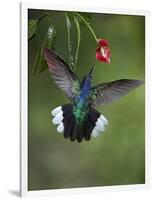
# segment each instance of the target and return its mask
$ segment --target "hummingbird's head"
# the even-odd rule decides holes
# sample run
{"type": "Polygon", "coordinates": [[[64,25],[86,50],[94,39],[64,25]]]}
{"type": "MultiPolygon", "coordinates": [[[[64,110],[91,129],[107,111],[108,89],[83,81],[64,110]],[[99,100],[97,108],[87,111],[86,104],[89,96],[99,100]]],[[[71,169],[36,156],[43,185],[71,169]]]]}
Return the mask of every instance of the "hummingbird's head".
{"type": "Polygon", "coordinates": [[[96,66],[94,66],[96,65],[92,66],[90,70],[86,76],[84,77],[87,79],[92,79],[92,73],[96,66]]]}
{"type": "Polygon", "coordinates": [[[85,81],[87,84],[90,80],[91,83],[92,77],[92,73],[95,68],[95,64],[90,70],[86,76],[85,75],[82,83],[83,85],[85,81]]]}
{"type": "Polygon", "coordinates": [[[90,70],[86,76],[84,76],[83,83],[86,79],[87,82],[88,80],[91,81],[92,79],[92,73],[96,66],[94,65],[90,70]]]}

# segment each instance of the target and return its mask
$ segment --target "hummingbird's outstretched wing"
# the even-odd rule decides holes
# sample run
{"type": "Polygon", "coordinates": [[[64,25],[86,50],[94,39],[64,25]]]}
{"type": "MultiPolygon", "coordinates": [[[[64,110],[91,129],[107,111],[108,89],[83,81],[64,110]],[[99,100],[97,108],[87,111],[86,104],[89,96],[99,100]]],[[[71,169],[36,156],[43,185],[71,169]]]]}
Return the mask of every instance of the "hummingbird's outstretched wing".
{"type": "Polygon", "coordinates": [[[125,95],[133,89],[137,87],[143,83],[145,81],[140,80],[126,79],[119,79],[121,80],[116,80],[111,82],[103,83],[95,86],[91,89],[95,96],[95,97],[92,102],[92,106],[103,105],[101,104],[111,103],[111,102],[116,100],[120,98],[120,97],[125,95]]]}
{"type": "Polygon", "coordinates": [[[73,73],[65,61],[59,56],[54,52],[50,50],[47,48],[45,48],[44,51],[44,56],[47,61],[48,66],[50,73],[51,71],[52,77],[53,77],[55,82],[66,94],[70,99],[73,99],[76,94],[80,88],[80,84],[78,78],[75,73],[73,73]]]}

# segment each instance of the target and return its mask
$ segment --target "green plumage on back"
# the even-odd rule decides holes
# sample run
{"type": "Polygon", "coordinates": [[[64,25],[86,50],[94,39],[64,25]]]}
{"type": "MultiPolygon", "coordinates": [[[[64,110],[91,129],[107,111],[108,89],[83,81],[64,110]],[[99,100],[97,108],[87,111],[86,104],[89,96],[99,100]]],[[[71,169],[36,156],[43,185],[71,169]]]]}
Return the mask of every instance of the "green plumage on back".
{"type": "Polygon", "coordinates": [[[75,117],[77,125],[83,124],[81,123],[84,122],[87,112],[83,111],[81,111],[83,110],[78,107],[73,106],[73,113],[75,117]]]}

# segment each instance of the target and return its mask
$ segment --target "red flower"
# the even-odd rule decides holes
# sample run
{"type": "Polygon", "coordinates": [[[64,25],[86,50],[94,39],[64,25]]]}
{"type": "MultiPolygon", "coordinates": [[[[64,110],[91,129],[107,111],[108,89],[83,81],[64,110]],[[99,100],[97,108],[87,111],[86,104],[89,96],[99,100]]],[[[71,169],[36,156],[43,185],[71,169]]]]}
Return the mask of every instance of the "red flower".
{"type": "Polygon", "coordinates": [[[107,62],[105,63],[110,64],[110,59],[111,55],[108,41],[104,39],[100,39],[99,41],[98,39],[98,44],[99,46],[96,50],[96,59],[100,61],[107,62]]]}

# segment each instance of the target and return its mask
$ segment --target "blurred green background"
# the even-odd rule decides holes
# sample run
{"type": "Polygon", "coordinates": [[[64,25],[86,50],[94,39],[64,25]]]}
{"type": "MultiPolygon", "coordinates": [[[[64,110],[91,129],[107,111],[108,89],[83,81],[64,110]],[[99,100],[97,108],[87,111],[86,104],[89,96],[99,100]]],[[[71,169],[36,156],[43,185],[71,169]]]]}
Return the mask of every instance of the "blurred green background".
{"type": "MultiPolygon", "coordinates": [[[[93,186],[104,186],[130,184],[141,184],[145,182],[145,114],[144,106],[145,102],[144,93],[144,85],[138,88],[116,102],[96,108],[109,120],[109,124],[105,132],[99,137],[86,142],[79,143],[64,139],[63,135],[56,132],[56,126],[52,125],[50,112],[54,108],[69,102],[65,95],[55,84],[48,71],[48,70],[33,76],[29,82],[29,120],[28,147],[28,186],[29,190],[36,190],[62,188],[82,187],[93,186]]],[[[82,27],[81,36],[81,43],[78,64],[76,72],[81,79],[88,71],[93,64],[96,64],[96,69],[94,73],[93,84],[124,78],[131,78],[144,80],[145,68],[145,20],[144,16],[115,15],[113,14],[92,14],[92,25],[98,37],[108,39],[110,44],[112,57],[110,65],[96,61],[95,56],[96,43],[86,26],[82,27]]],[[[63,12],[49,11],[51,19],[57,31],[56,52],[60,55],[67,61],[67,33],[64,16],[63,12]]],[[[34,37],[28,44],[28,50],[29,78],[33,68],[39,41],[34,37]]],[[[36,19],[43,15],[44,10],[29,10],[29,19],[36,19]]],[[[40,24],[39,32],[42,36],[46,30],[47,24],[44,19],[40,24]]],[[[76,35],[74,32],[74,46],[76,43],[76,35]]]]}

